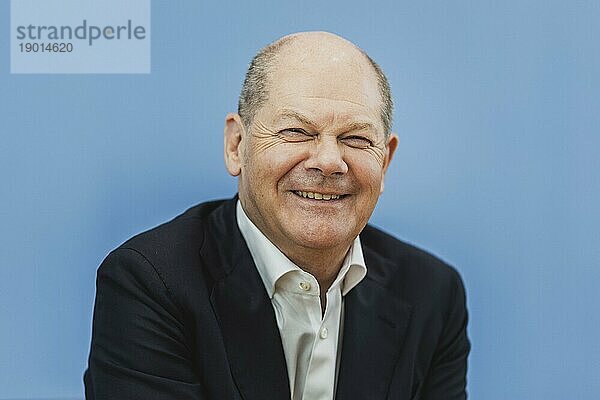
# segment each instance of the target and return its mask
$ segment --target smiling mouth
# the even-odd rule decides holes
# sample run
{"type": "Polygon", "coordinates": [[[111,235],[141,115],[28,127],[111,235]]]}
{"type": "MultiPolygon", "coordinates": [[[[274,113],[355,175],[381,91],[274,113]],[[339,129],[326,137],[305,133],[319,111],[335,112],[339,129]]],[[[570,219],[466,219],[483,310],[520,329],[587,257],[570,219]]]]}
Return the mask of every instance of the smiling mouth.
{"type": "Polygon", "coordinates": [[[293,193],[299,196],[304,198],[308,198],[318,200],[330,201],[331,200],[337,200],[346,197],[347,195],[326,194],[322,193],[315,192],[293,191],[293,193]]]}

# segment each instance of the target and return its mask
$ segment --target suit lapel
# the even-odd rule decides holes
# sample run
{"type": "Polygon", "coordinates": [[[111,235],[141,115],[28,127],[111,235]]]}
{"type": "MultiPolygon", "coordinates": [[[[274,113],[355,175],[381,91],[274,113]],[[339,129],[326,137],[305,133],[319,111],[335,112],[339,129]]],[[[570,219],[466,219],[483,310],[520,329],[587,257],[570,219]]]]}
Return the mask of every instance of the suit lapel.
{"type": "Polygon", "coordinates": [[[349,292],[345,298],[344,321],[341,358],[336,397],[343,400],[362,399],[376,400],[385,399],[392,376],[410,319],[412,307],[386,288],[391,280],[394,269],[389,262],[368,248],[364,248],[365,261],[368,268],[368,273],[364,280],[349,292]]]}
{"type": "Polygon", "coordinates": [[[232,374],[240,393],[245,400],[280,399],[290,399],[289,383],[284,353],[272,305],[247,247],[235,220],[235,198],[211,214],[206,228],[212,231],[205,236],[205,242],[201,250],[202,259],[207,261],[207,266],[215,278],[215,284],[211,297],[212,306],[218,318],[230,365],[232,374]]]}

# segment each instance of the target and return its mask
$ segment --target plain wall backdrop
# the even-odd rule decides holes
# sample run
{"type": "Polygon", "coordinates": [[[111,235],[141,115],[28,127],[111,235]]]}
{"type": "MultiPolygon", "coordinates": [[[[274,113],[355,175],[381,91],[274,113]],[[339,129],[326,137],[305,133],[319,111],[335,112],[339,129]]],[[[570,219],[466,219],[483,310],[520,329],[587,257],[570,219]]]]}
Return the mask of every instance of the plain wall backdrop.
{"type": "Polygon", "coordinates": [[[225,113],[236,109],[237,97],[248,62],[259,48],[282,35],[301,30],[328,30],[342,35],[365,49],[382,67],[391,81],[395,103],[394,128],[401,142],[386,179],[386,189],[371,220],[376,225],[447,260],[459,269],[467,287],[472,345],[468,387],[470,398],[492,400],[600,399],[600,75],[600,3],[593,1],[418,1],[356,2],[340,1],[264,2],[152,1],[152,72],[148,75],[10,75],[9,70],[9,1],[0,1],[0,385],[0,398],[83,398],[82,374],[87,364],[96,269],[107,252],[132,235],[167,220],[198,202],[234,195],[237,181],[227,175],[222,159],[222,132],[225,113]]]}

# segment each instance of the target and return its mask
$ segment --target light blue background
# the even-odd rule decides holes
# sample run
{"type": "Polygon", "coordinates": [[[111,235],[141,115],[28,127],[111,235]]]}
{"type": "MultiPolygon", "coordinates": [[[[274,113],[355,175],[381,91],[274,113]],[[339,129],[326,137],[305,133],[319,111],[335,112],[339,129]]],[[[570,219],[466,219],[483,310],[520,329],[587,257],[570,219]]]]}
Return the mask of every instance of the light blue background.
{"type": "Polygon", "coordinates": [[[371,221],[439,255],[459,268],[467,286],[471,321],[469,330],[473,345],[468,386],[471,398],[491,400],[600,399],[600,136],[600,8],[596,1],[350,2],[247,3],[242,6],[232,2],[154,1],[152,12],[152,71],[150,75],[9,75],[9,1],[0,2],[0,172],[0,398],[83,397],[82,375],[88,353],[96,268],[108,251],[130,236],[170,218],[197,202],[232,195],[237,184],[226,174],[222,160],[222,129],[224,114],[236,108],[236,99],[247,63],[260,46],[288,32],[321,28],[339,33],[366,49],[389,75],[396,104],[395,129],[402,139],[386,183],[386,190],[371,221]]]}

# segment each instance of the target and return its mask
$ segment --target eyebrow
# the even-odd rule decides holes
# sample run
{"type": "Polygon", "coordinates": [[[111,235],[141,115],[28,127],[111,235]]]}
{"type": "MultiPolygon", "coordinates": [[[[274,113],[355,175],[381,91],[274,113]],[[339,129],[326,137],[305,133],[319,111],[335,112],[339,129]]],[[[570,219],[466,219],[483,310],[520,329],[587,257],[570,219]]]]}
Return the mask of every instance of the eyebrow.
{"type": "MultiPolygon", "coordinates": [[[[309,118],[300,113],[293,110],[285,109],[279,114],[279,117],[287,117],[295,119],[303,124],[315,127],[319,126],[309,118]]],[[[360,130],[376,130],[372,123],[359,121],[355,121],[350,123],[344,127],[344,133],[360,130]]]]}

